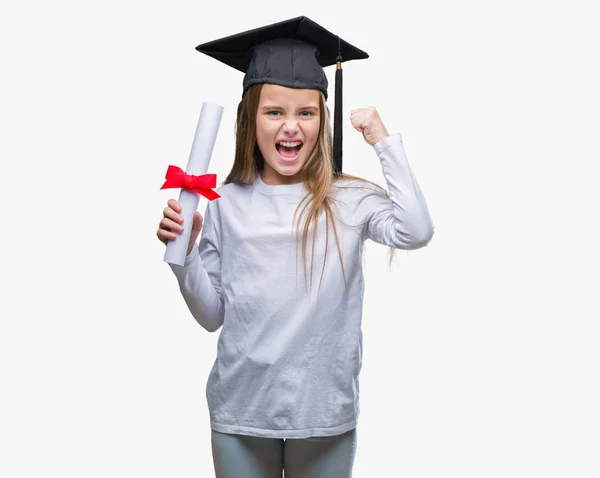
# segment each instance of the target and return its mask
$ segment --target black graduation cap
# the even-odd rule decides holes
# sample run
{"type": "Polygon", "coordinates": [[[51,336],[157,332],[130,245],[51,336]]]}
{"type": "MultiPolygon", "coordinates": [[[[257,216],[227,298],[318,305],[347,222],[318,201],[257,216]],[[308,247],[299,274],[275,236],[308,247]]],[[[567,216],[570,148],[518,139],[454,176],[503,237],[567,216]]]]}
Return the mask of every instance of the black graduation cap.
{"type": "Polygon", "coordinates": [[[342,170],[342,72],[341,63],[345,61],[368,58],[368,54],[338,37],[305,16],[301,16],[229,36],[196,46],[196,50],[212,57],[244,73],[243,88],[244,93],[252,84],[267,83],[290,87],[316,89],[322,91],[327,98],[328,81],[323,68],[332,65],[337,65],[335,81],[334,140],[333,155],[335,176],[340,175],[342,170]]]}

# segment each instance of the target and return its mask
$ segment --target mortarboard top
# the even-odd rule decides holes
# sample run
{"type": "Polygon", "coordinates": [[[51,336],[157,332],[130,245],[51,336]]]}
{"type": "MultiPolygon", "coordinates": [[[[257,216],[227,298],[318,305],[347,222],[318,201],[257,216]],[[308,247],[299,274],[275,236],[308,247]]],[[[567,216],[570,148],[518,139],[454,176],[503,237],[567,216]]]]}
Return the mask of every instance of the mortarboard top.
{"type": "Polygon", "coordinates": [[[297,88],[307,88],[322,91],[327,98],[328,81],[323,68],[336,64],[334,127],[334,174],[341,174],[342,164],[342,77],[341,62],[351,60],[368,58],[368,54],[338,37],[305,16],[301,16],[229,36],[196,46],[196,50],[214,58],[244,73],[243,88],[244,93],[252,84],[268,83],[297,88]]]}

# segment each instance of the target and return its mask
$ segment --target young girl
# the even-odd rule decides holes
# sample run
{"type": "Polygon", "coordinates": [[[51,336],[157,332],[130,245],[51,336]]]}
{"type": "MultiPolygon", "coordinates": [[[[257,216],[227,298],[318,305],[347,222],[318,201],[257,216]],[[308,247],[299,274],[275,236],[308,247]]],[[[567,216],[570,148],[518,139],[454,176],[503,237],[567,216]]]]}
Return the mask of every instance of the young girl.
{"type": "Polygon", "coordinates": [[[339,159],[334,162],[330,121],[327,105],[327,81],[323,68],[328,49],[335,49],[333,59],[353,57],[358,50],[303,17],[202,45],[198,49],[246,72],[243,96],[237,112],[235,162],[223,185],[216,189],[221,197],[208,203],[204,217],[196,211],[192,225],[183,224],[178,202],[170,198],[156,235],[166,244],[186,227],[193,227],[184,266],[171,265],[186,304],[197,322],[211,333],[221,328],[216,358],[205,388],[210,415],[214,464],[217,477],[254,478],[285,477],[350,477],[354,460],[359,409],[359,374],[362,363],[362,303],[363,299],[362,248],[367,239],[398,249],[418,249],[430,243],[434,229],[426,204],[406,158],[400,134],[390,136],[374,107],[352,110],[350,122],[374,150],[381,164],[389,192],[368,181],[341,173],[339,159]]]}

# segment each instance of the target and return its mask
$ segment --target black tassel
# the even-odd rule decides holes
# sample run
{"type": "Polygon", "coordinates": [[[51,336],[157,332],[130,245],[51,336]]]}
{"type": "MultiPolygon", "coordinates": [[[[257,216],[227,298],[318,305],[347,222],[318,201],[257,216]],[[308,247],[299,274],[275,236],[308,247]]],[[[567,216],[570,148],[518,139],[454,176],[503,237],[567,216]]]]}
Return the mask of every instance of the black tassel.
{"type": "Polygon", "coordinates": [[[342,173],[342,159],[343,129],[342,125],[343,111],[342,93],[343,89],[343,76],[341,64],[342,60],[341,54],[339,52],[336,61],[337,63],[335,77],[335,98],[334,121],[333,157],[334,169],[334,176],[339,177],[342,173]]]}

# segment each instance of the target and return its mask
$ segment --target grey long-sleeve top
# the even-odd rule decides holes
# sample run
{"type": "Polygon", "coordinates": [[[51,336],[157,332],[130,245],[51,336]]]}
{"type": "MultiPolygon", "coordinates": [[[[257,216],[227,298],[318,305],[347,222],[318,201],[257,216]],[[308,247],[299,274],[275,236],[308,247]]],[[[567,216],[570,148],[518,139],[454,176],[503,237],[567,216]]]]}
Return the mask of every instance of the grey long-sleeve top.
{"type": "MultiPolygon", "coordinates": [[[[336,181],[332,187],[334,213],[344,222],[335,221],[344,269],[343,273],[332,225],[326,224],[324,212],[320,216],[317,231],[311,284],[306,285],[301,249],[297,251],[293,215],[306,190],[303,183],[288,185],[266,185],[258,175],[251,185],[230,183],[216,189],[221,197],[207,204],[199,246],[187,256],[183,266],[171,265],[191,314],[207,330],[213,332],[222,327],[218,341],[217,356],[207,381],[206,392],[212,430],[222,432],[272,438],[301,438],[337,435],[356,427],[359,414],[359,374],[362,364],[362,317],[364,286],[362,268],[363,245],[367,239],[399,249],[418,249],[428,244],[434,234],[434,227],[424,198],[406,158],[401,135],[397,134],[383,139],[374,146],[386,181],[389,198],[377,187],[360,180],[336,181]],[[326,227],[329,231],[326,251],[326,227]]],[[[307,249],[306,280],[311,280],[312,238],[309,234],[307,249]]]]}

